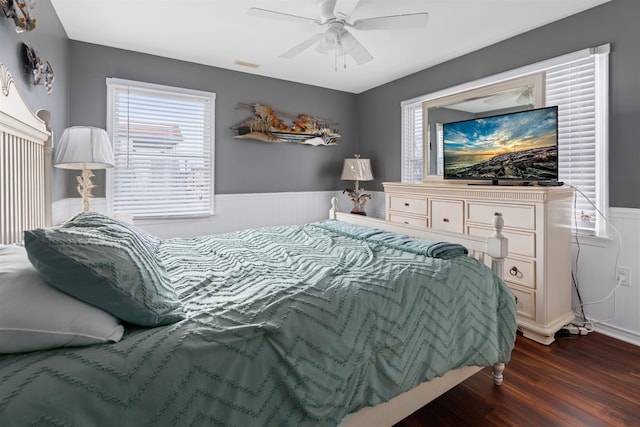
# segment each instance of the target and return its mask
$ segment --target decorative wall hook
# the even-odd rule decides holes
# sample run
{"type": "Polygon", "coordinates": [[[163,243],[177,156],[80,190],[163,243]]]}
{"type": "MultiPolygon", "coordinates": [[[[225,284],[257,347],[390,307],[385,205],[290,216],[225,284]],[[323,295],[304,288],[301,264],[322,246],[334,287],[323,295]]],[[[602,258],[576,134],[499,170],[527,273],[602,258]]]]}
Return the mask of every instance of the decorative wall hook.
{"type": "Polygon", "coordinates": [[[47,61],[42,61],[37,53],[34,49],[23,43],[22,46],[22,59],[24,67],[26,73],[32,76],[33,85],[45,85],[48,94],[51,94],[53,88],[54,74],[51,64],[47,61]]]}
{"type": "Polygon", "coordinates": [[[7,18],[12,18],[16,26],[16,32],[20,33],[33,30],[36,25],[36,18],[31,16],[31,11],[35,6],[35,0],[0,0],[0,7],[7,18]]]}

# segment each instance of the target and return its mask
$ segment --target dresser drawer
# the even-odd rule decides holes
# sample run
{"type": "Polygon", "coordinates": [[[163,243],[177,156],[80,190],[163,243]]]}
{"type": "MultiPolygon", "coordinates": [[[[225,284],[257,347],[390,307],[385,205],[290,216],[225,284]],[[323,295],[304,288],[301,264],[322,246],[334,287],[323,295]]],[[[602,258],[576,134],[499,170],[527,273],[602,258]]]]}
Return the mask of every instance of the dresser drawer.
{"type": "Polygon", "coordinates": [[[396,195],[389,195],[389,209],[395,211],[399,211],[405,213],[409,213],[422,215],[427,216],[427,198],[412,197],[396,195]]]}
{"type": "MultiPolygon", "coordinates": [[[[504,260],[503,275],[504,280],[526,287],[533,289],[536,289],[535,274],[535,261],[531,260],[521,260],[508,257],[504,260]]],[[[491,257],[485,255],[484,259],[484,263],[491,269],[491,257]]]]}
{"type": "Polygon", "coordinates": [[[505,259],[503,276],[505,280],[524,286],[535,289],[535,261],[531,260],[527,261],[510,258],[509,257],[505,259]]]}
{"type": "Polygon", "coordinates": [[[502,214],[506,227],[513,228],[521,228],[535,230],[536,226],[535,210],[535,206],[531,205],[499,205],[487,203],[471,202],[467,202],[467,220],[483,224],[491,225],[495,213],[498,212],[502,214]]]}
{"type": "MultiPolygon", "coordinates": [[[[503,229],[502,232],[504,236],[508,238],[508,250],[509,254],[515,254],[532,258],[536,256],[535,243],[535,233],[519,232],[503,229]]],[[[472,225],[467,227],[467,233],[471,235],[483,237],[489,237],[493,235],[493,229],[472,225]]]]}
{"type": "Polygon", "coordinates": [[[516,299],[516,305],[518,314],[535,320],[535,291],[524,290],[509,286],[516,299]]]}
{"type": "Polygon", "coordinates": [[[431,210],[431,228],[438,230],[460,233],[463,233],[463,215],[464,201],[456,201],[432,199],[430,200],[431,210]]]}
{"type": "Polygon", "coordinates": [[[423,227],[428,227],[428,221],[426,217],[402,215],[400,214],[390,213],[388,220],[391,222],[412,225],[423,227]]]}

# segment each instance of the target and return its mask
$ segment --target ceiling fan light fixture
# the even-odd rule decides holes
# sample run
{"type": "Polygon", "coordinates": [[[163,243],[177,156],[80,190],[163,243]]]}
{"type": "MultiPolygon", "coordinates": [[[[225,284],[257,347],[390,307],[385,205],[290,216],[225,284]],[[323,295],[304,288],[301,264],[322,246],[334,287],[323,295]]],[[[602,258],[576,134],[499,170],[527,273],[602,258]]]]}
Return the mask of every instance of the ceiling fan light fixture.
{"type": "Polygon", "coordinates": [[[347,53],[353,50],[357,45],[357,41],[353,35],[349,32],[345,30],[341,36],[340,40],[340,44],[345,53],[347,53]]]}
{"type": "Polygon", "coordinates": [[[527,86],[518,97],[517,102],[520,105],[532,105],[534,104],[533,95],[533,90],[531,86],[527,86]]]}
{"type": "Polygon", "coordinates": [[[332,50],[336,49],[339,44],[339,39],[338,34],[327,31],[322,38],[318,44],[316,50],[322,53],[327,53],[332,50]]]}
{"type": "Polygon", "coordinates": [[[318,52],[322,54],[328,54],[328,53],[331,48],[327,46],[323,38],[317,45],[315,49],[318,52]]]}
{"type": "Polygon", "coordinates": [[[345,30],[343,25],[339,23],[332,23],[325,33],[325,38],[326,40],[331,41],[335,44],[345,30]]]}

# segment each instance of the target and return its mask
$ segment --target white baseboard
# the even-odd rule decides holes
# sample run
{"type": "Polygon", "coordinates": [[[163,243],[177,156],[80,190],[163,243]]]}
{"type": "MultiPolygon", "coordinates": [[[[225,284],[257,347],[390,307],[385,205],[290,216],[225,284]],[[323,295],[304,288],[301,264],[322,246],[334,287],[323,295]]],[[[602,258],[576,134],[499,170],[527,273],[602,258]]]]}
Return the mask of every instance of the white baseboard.
{"type": "Polygon", "coordinates": [[[614,326],[606,324],[600,324],[595,327],[595,331],[603,334],[635,345],[640,347],[640,335],[639,333],[614,326]]]}

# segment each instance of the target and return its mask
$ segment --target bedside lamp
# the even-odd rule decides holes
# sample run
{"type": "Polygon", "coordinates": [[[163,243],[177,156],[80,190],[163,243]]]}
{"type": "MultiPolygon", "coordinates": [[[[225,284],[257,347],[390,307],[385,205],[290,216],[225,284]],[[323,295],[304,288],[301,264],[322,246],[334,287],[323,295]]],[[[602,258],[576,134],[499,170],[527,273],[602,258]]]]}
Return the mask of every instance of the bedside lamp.
{"type": "Polygon", "coordinates": [[[364,208],[366,201],[372,198],[370,194],[362,194],[359,185],[359,181],[369,181],[373,180],[373,176],[370,161],[370,159],[361,159],[359,155],[356,154],[354,159],[345,159],[344,162],[341,180],[350,180],[355,181],[355,189],[345,189],[342,194],[347,193],[351,198],[354,203],[354,207],[351,212],[353,214],[366,215],[364,208]]]}
{"type": "Polygon", "coordinates": [[[78,184],[77,189],[83,200],[83,211],[90,211],[90,199],[92,190],[95,186],[90,179],[94,176],[91,170],[111,168],[115,163],[111,144],[107,132],[99,128],[83,126],[74,126],[64,130],[55,153],[54,166],[62,169],[81,170],[82,174],[77,177],[78,184]]]}

